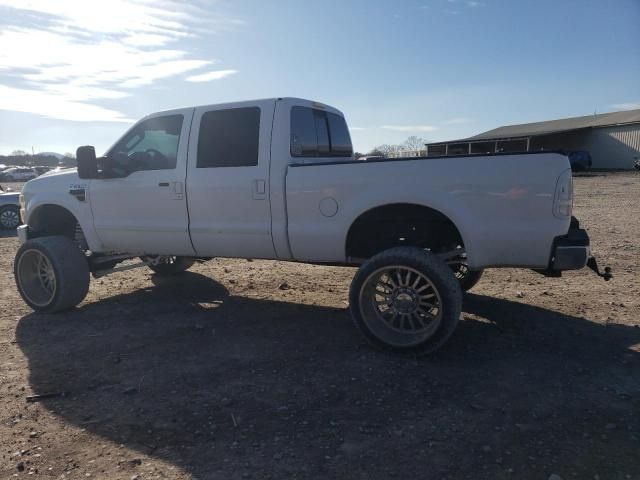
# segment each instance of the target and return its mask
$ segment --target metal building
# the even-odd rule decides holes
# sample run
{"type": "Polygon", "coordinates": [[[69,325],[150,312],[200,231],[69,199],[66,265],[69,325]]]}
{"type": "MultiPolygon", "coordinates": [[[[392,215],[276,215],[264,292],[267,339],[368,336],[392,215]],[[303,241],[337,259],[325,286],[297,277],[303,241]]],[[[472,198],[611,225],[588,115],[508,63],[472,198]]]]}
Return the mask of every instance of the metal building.
{"type": "Polygon", "coordinates": [[[592,168],[615,169],[633,169],[634,160],[640,158],[640,109],[632,110],[532,123],[500,127],[475,136],[459,140],[427,144],[426,149],[427,156],[482,154],[483,153],[537,151],[546,150],[587,151],[591,154],[592,168]]]}

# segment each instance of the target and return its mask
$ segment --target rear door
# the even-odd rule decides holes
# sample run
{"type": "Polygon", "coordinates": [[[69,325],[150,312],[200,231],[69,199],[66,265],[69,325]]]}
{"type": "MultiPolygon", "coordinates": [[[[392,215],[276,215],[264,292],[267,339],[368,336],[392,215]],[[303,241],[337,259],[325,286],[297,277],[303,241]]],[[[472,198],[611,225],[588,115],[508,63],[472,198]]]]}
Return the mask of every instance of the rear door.
{"type": "Polygon", "coordinates": [[[195,109],[189,148],[189,163],[187,173],[187,198],[189,210],[189,228],[192,242],[198,255],[206,256],[262,258],[276,258],[271,235],[271,216],[269,196],[269,176],[271,133],[275,102],[268,100],[248,103],[202,107],[195,109]]]}

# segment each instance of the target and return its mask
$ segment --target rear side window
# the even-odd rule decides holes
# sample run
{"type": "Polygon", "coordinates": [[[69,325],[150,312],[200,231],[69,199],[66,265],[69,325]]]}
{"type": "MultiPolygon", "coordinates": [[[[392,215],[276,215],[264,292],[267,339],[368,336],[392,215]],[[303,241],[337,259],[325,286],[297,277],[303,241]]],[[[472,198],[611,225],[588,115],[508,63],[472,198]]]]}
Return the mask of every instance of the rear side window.
{"type": "Polygon", "coordinates": [[[348,157],[352,155],[352,146],[348,130],[344,118],[335,114],[321,110],[298,106],[291,109],[291,131],[290,150],[292,157],[348,157]]]}
{"type": "Polygon", "coordinates": [[[254,166],[258,164],[260,117],[260,109],[256,107],[246,107],[206,112],[202,117],[199,132],[197,161],[196,168],[229,167],[254,166]]]}
{"type": "Polygon", "coordinates": [[[351,141],[348,129],[345,120],[342,116],[327,112],[327,117],[329,129],[331,136],[331,148],[332,156],[351,156],[353,153],[351,141]]]}

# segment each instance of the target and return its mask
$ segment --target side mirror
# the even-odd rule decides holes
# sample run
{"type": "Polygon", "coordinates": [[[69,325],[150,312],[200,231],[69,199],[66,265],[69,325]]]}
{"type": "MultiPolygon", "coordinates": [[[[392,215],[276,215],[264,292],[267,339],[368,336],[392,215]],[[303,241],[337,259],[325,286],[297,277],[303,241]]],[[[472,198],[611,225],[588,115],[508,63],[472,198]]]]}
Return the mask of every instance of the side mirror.
{"type": "Polygon", "coordinates": [[[97,178],[98,174],[98,169],[95,148],[92,146],[80,146],[76,152],[77,166],[78,176],[82,179],[88,179],[97,178]]]}

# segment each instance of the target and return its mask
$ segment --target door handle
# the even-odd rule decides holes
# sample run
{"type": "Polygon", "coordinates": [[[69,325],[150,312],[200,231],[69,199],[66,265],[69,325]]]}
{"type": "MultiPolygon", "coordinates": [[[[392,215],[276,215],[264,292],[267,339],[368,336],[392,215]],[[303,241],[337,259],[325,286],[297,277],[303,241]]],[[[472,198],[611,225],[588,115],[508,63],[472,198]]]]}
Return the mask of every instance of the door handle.
{"type": "Polygon", "coordinates": [[[174,184],[174,198],[177,199],[182,199],[184,195],[184,183],[182,182],[173,182],[174,184]]]}
{"type": "Polygon", "coordinates": [[[253,183],[253,199],[257,200],[261,200],[266,198],[266,180],[262,179],[256,179],[253,183]]]}
{"type": "Polygon", "coordinates": [[[160,187],[169,187],[170,185],[170,183],[168,182],[161,182],[157,185],[160,187]]]}

